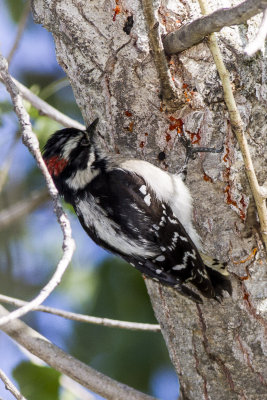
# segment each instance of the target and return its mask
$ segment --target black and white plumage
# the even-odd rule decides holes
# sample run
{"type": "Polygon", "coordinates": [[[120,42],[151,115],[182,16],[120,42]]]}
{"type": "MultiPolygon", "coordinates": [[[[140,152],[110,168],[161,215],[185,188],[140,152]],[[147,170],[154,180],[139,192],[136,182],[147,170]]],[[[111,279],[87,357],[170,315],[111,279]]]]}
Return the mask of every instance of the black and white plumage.
{"type": "Polygon", "coordinates": [[[116,156],[107,156],[99,146],[95,134],[97,119],[84,132],[73,128],[67,128],[56,132],[48,139],[43,155],[49,171],[59,192],[68,203],[72,204],[83,228],[96,243],[115,254],[119,255],[145,275],[173,287],[196,302],[202,302],[201,298],[194,288],[207,298],[221,298],[223,288],[231,293],[231,286],[223,271],[217,271],[205,266],[198,249],[201,249],[199,238],[193,226],[191,217],[192,203],[190,194],[180,176],[166,172],[147,162],[133,159],[126,160],[116,156]]]}

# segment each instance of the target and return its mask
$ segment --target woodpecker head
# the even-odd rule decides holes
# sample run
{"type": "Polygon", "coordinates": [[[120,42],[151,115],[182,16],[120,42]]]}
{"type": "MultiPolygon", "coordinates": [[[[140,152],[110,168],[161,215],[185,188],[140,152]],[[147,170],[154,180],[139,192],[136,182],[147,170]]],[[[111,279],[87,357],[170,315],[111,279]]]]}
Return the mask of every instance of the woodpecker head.
{"type": "Polygon", "coordinates": [[[98,118],[84,131],[74,128],[66,128],[55,132],[48,140],[45,146],[44,145],[43,157],[49,171],[60,194],[63,194],[68,189],[73,189],[77,190],[85,186],[96,174],[96,168],[94,164],[96,161],[96,153],[94,136],[98,118]]]}
{"type": "Polygon", "coordinates": [[[83,170],[87,168],[91,153],[93,152],[94,142],[93,138],[98,120],[97,118],[84,132],[75,128],[66,128],[55,132],[48,140],[44,148],[43,157],[46,163],[48,169],[53,179],[58,178],[64,171],[65,178],[69,177],[74,172],[77,170],[83,170]]]}

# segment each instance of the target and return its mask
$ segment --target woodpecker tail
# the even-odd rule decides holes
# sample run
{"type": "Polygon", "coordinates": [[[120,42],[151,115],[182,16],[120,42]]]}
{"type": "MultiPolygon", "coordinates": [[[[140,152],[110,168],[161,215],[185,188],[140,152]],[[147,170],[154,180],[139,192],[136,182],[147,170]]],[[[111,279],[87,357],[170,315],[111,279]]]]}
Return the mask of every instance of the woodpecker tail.
{"type": "Polygon", "coordinates": [[[200,254],[204,264],[209,268],[210,268],[218,272],[222,275],[227,276],[229,276],[229,274],[227,270],[226,269],[227,263],[225,262],[221,262],[217,259],[209,256],[208,255],[201,252],[200,253],[200,254]]]}
{"type": "Polygon", "coordinates": [[[232,292],[232,288],[230,280],[228,271],[226,270],[227,262],[221,262],[217,259],[211,257],[203,253],[200,253],[202,259],[205,265],[212,284],[215,291],[217,300],[221,301],[223,297],[223,291],[227,291],[231,296],[232,292]]]}

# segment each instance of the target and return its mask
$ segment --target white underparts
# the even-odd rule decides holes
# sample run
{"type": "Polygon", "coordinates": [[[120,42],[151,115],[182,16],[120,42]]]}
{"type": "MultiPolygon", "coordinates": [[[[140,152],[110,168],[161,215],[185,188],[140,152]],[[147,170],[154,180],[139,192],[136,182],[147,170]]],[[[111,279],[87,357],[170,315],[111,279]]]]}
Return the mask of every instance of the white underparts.
{"type": "Polygon", "coordinates": [[[89,227],[93,227],[97,234],[99,238],[105,242],[110,246],[122,253],[126,255],[132,255],[144,257],[152,257],[156,255],[156,247],[155,249],[144,239],[137,242],[133,240],[129,240],[129,237],[123,235],[120,228],[113,220],[109,219],[102,208],[95,204],[93,200],[88,202],[88,199],[83,201],[79,201],[76,206],[78,215],[82,215],[84,220],[85,225],[89,227]]]}

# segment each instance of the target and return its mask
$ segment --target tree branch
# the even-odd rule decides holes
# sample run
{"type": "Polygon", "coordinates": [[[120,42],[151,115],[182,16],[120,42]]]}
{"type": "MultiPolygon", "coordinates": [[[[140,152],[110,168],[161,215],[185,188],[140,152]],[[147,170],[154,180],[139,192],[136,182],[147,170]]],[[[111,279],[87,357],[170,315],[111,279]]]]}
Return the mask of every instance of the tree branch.
{"type": "MultiPolygon", "coordinates": [[[[242,120],[235,101],[229,74],[224,64],[222,55],[218,45],[216,37],[214,33],[212,33],[209,38],[209,47],[218,71],[222,83],[224,94],[224,99],[229,112],[229,116],[231,124],[237,138],[243,158],[246,172],[252,193],[255,200],[261,227],[261,231],[266,251],[267,249],[267,218],[266,195],[264,187],[260,187],[256,175],[249,150],[243,127],[242,120]]],[[[203,14],[207,14],[209,10],[206,0],[198,0],[203,14]]]]}
{"type": "Polygon", "coordinates": [[[169,110],[176,110],[182,102],[179,95],[178,91],[174,84],[170,73],[165,54],[159,30],[159,23],[155,16],[154,6],[152,0],[142,0],[142,4],[145,18],[147,23],[148,35],[154,58],[155,63],[159,78],[161,87],[161,95],[165,103],[169,110]]]}
{"type": "Polygon", "coordinates": [[[197,19],[190,23],[183,26],[179,29],[166,35],[163,40],[164,52],[169,55],[181,52],[189,48],[203,40],[205,36],[211,33],[220,31],[223,27],[242,24],[255,15],[263,11],[267,6],[267,0],[247,0],[242,3],[232,8],[222,8],[206,16],[197,19]]]}
{"type": "Polygon", "coordinates": [[[1,369],[0,370],[0,378],[3,382],[5,385],[6,389],[10,391],[17,400],[26,400],[26,398],[22,396],[22,395],[11,381],[1,369]]]}
{"type": "MultiPolygon", "coordinates": [[[[159,324],[137,323],[133,322],[121,321],[107,318],[103,318],[91,316],[65,311],[63,310],[45,306],[37,306],[32,309],[32,311],[39,311],[48,313],[60,316],[64,318],[76,321],[100,325],[107,327],[111,327],[130,330],[136,330],[156,332],[160,332],[161,330],[159,324]]],[[[20,307],[28,303],[24,301],[11,297],[0,294],[0,302],[4,302],[10,304],[20,307]]]]}
{"type": "MultiPolygon", "coordinates": [[[[21,321],[19,320],[13,320],[6,324],[1,326],[1,329],[14,340],[33,354],[41,359],[58,371],[68,376],[90,390],[110,400],[156,400],[152,397],[142,393],[128,386],[118,382],[97,371],[71,356],[49,341],[44,337],[21,321]]],[[[8,312],[4,307],[0,305],[0,316],[7,316],[8,312]]]]}
{"type": "Polygon", "coordinates": [[[248,56],[250,56],[254,55],[257,51],[264,47],[265,40],[267,35],[267,10],[264,10],[261,23],[258,31],[256,36],[253,41],[248,44],[245,49],[245,54],[246,52],[248,56]]]}
{"type": "Polygon", "coordinates": [[[61,124],[66,127],[74,127],[78,129],[84,130],[85,126],[76,121],[62,113],[50,105],[32,92],[22,84],[12,77],[12,81],[16,86],[20,93],[23,98],[31,103],[33,107],[40,111],[40,114],[45,115],[61,124]]]}
{"type": "Polygon", "coordinates": [[[41,154],[38,141],[32,130],[29,116],[24,108],[22,100],[17,88],[8,72],[7,60],[0,54],[0,74],[9,92],[18,118],[21,126],[22,136],[22,140],[34,157],[45,178],[48,190],[53,200],[55,212],[63,234],[63,255],[57,266],[55,273],[47,284],[37,296],[30,302],[26,305],[14,311],[7,316],[0,320],[0,325],[8,322],[25,314],[31,310],[33,306],[40,305],[49,295],[59,283],[72,257],[75,248],[75,244],[71,234],[71,229],[69,221],[63,210],[58,197],[58,193],[51,177],[48,171],[41,154]]]}

